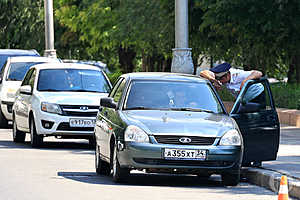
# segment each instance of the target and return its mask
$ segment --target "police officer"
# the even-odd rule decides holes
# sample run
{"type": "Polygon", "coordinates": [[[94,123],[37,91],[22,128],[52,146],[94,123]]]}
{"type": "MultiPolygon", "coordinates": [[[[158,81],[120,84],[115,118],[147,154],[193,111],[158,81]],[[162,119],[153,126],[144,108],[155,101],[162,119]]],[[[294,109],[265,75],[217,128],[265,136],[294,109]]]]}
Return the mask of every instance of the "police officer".
{"type": "MultiPolygon", "coordinates": [[[[200,76],[201,76],[210,80],[216,89],[221,89],[221,86],[224,85],[230,91],[233,96],[237,97],[239,93],[246,81],[254,79],[257,79],[262,77],[262,72],[255,70],[250,71],[246,71],[238,69],[231,68],[230,64],[225,62],[214,67],[209,70],[205,70],[200,72],[200,76]]],[[[255,102],[260,103],[265,100],[264,93],[264,86],[261,84],[253,84],[249,89],[247,93],[244,98],[249,102],[255,102]]]]}

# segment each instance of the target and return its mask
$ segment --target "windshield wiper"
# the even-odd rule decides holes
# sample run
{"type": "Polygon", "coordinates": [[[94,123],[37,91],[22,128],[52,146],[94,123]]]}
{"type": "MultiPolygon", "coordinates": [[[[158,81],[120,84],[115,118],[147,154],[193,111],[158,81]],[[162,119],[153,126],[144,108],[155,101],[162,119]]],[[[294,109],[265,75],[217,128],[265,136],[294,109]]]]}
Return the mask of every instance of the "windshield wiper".
{"type": "Polygon", "coordinates": [[[150,108],[142,106],[137,106],[135,107],[131,107],[125,109],[127,110],[151,110],[154,108],[150,108]]]}
{"type": "Polygon", "coordinates": [[[48,88],[50,89],[41,89],[38,91],[62,91],[64,90],[52,89],[48,88]]]}
{"type": "Polygon", "coordinates": [[[216,113],[210,110],[205,109],[195,108],[181,107],[183,108],[170,108],[170,110],[181,111],[185,111],[200,112],[214,113],[216,113]]]}
{"type": "Polygon", "coordinates": [[[21,81],[21,80],[14,78],[8,78],[8,81],[21,81]]]}

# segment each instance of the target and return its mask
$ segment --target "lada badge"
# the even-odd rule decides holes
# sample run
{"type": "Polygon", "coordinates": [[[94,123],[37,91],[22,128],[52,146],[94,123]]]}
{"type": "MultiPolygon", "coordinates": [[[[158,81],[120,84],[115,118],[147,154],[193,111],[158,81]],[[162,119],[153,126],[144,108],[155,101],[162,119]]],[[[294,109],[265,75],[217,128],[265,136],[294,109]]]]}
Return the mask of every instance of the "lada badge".
{"type": "Polygon", "coordinates": [[[179,142],[185,144],[191,143],[193,141],[189,138],[187,137],[183,137],[179,139],[179,142]]]}
{"type": "Polygon", "coordinates": [[[89,109],[88,106],[82,106],[81,105],[80,110],[88,110],[89,109]]]}

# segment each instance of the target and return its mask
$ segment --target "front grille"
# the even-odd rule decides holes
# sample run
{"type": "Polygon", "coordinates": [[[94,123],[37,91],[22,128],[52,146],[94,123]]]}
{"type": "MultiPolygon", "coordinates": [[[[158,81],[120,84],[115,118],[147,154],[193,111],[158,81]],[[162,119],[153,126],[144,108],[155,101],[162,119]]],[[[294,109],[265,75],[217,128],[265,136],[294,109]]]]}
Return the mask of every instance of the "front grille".
{"type": "Polygon", "coordinates": [[[68,131],[93,131],[94,129],[94,127],[70,127],[68,122],[64,122],[60,123],[57,129],[57,130],[68,131]]]}
{"type": "Polygon", "coordinates": [[[189,136],[182,136],[164,135],[158,135],[154,136],[157,142],[163,144],[171,144],[188,145],[212,145],[214,142],[216,138],[214,137],[207,137],[189,136]],[[179,139],[186,137],[191,139],[191,142],[186,144],[180,142],[179,139]]]}
{"type": "Polygon", "coordinates": [[[100,106],[96,106],[78,105],[60,105],[60,106],[62,110],[62,115],[67,116],[87,117],[96,117],[99,107],[100,106]]]}
{"type": "Polygon", "coordinates": [[[207,167],[227,167],[232,165],[233,163],[234,162],[220,161],[206,161],[188,160],[174,160],[156,159],[137,158],[134,158],[133,160],[138,163],[152,165],[171,165],[184,166],[188,166],[207,167]]]}

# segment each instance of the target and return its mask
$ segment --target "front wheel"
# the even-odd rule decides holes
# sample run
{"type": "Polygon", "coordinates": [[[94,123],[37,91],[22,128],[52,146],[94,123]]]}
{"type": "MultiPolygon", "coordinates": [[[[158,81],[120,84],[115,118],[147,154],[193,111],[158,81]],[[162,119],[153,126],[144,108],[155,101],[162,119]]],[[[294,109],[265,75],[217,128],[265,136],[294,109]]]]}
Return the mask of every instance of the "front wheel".
{"type": "Polygon", "coordinates": [[[25,135],[26,136],[24,132],[18,130],[17,127],[14,117],[13,120],[13,131],[12,129],[13,135],[13,141],[17,143],[24,143],[25,139],[25,135]]]}
{"type": "Polygon", "coordinates": [[[222,181],[225,186],[234,186],[238,185],[238,184],[240,181],[240,170],[237,170],[237,171],[230,173],[231,172],[225,173],[224,173],[221,175],[222,181]]]}
{"type": "Polygon", "coordinates": [[[43,136],[37,134],[35,123],[33,117],[31,120],[30,128],[31,126],[30,130],[31,142],[31,146],[34,147],[40,147],[42,145],[43,141],[43,136]]]}
{"type": "Polygon", "coordinates": [[[116,182],[125,182],[126,178],[129,176],[130,170],[127,168],[121,168],[121,167],[118,160],[117,153],[117,148],[115,144],[113,152],[113,164],[112,169],[113,167],[113,172],[112,177],[113,175],[113,181],[116,182]]]}

